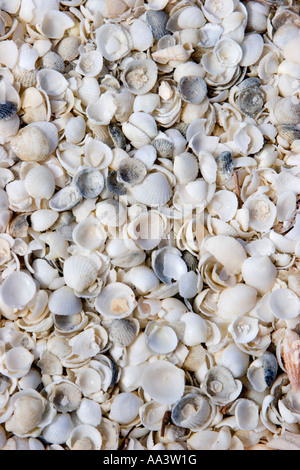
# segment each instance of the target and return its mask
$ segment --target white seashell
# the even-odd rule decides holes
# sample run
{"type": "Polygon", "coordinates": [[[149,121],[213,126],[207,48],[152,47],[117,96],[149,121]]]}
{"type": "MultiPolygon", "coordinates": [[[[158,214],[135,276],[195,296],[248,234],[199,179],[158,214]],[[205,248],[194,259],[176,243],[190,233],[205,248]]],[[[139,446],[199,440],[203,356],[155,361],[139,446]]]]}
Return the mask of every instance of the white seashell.
{"type": "Polygon", "coordinates": [[[199,393],[195,392],[191,392],[186,395],[182,398],[173,406],[171,415],[173,423],[180,427],[187,428],[195,432],[201,429],[208,427],[212,419],[213,419],[215,407],[210,403],[205,396],[199,393]]]}
{"type": "Polygon", "coordinates": [[[223,31],[223,27],[219,24],[210,23],[206,23],[203,27],[200,28],[199,33],[199,45],[204,48],[209,48],[214,47],[219,40],[221,35],[223,31]]]}
{"type": "Polygon", "coordinates": [[[234,378],[241,377],[247,373],[248,367],[250,362],[250,358],[248,354],[243,351],[233,342],[230,342],[224,349],[222,353],[221,360],[221,364],[226,367],[230,370],[234,378]]]}
{"type": "Polygon", "coordinates": [[[281,98],[278,102],[275,108],[274,114],[277,124],[292,124],[296,125],[299,121],[300,115],[300,103],[296,100],[292,99],[294,98],[290,96],[285,98],[281,98]]]}
{"type": "Polygon", "coordinates": [[[279,193],[277,203],[277,219],[281,222],[291,219],[296,207],[296,196],[294,192],[292,191],[283,191],[279,193]]]}
{"type": "Polygon", "coordinates": [[[196,296],[198,292],[201,288],[202,284],[201,278],[193,271],[189,271],[189,272],[184,273],[180,276],[179,281],[178,288],[179,286],[179,292],[180,296],[187,299],[191,299],[196,296]]]}
{"type": "Polygon", "coordinates": [[[26,190],[30,196],[36,199],[45,199],[49,200],[54,193],[55,189],[55,180],[52,172],[45,166],[39,165],[29,170],[24,180],[24,184],[26,190]]]}
{"type": "Polygon", "coordinates": [[[176,333],[174,329],[169,325],[159,321],[152,321],[147,324],[145,329],[145,333],[146,343],[151,352],[158,355],[169,354],[176,349],[178,342],[178,338],[176,333]]]}
{"type": "Polygon", "coordinates": [[[228,327],[228,330],[231,334],[235,342],[242,344],[246,344],[254,340],[258,334],[259,330],[258,319],[247,316],[239,315],[232,322],[228,327]]]}
{"type": "Polygon", "coordinates": [[[274,283],[277,276],[277,269],[268,256],[251,256],[244,261],[242,265],[242,273],[244,280],[246,284],[255,288],[259,293],[261,295],[265,294],[272,289],[274,283]]]}
{"type": "Polygon", "coordinates": [[[139,51],[145,51],[152,47],[154,40],[154,38],[151,30],[147,23],[137,18],[130,27],[130,33],[132,40],[133,44],[133,48],[139,51]]]}
{"type": "Polygon", "coordinates": [[[241,283],[237,283],[234,287],[228,287],[222,290],[219,296],[217,305],[218,311],[218,316],[224,320],[228,322],[232,320],[236,317],[240,315],[244,315],[250,311],[255,306],[257,298],[257,293],[256,289],[250,286],[241,283]]]}
{"type": "Polygon", "coordinates": [[[84,118],[80,115],[76,117],[71,117],[66,126],[65,131],[65,136],[67,141],[73,144],[77,144],[83,140],[85,135],[86,129],[86,123],[84,119],[84,118]]]}
{"type": "Polygon", "coordinates": [[[109,146],[99,140],[95,138],[88,137],[84,145],[85,160],[87,165],[97,169],[101,170],[109,166],[113,159],[113,155],[112,151],[109,146]]]}
{"type": "Polygon", "coordinates": [[[179,184],[185,184],[190,182],[196,180],[199,172],[199,166],[197,158],[191,153],[185,152],[175,156],[173,162],[173,171],[179,184]]]}
{"type": "Polygon", "coordinates": [[[38,59],[38,54],[36,50],[28,44],[22,44],[22,45],[19,50],[18,66],[22,69],[26,70],[31,71],[35,69],[36,60],[38,59]]]}
{"type": "Polygon", "coordinates": [[[27,128],[31,129],[31,127],[38,128],[41,130],[46,137],[49,145],[49,154],[53,153],[56,149],[58,144],[59,137],[58,139],[58,130],[56,126],[53,122],[40,121],[36,121],[33,123],[28,124],[27,128]]]}
{"type": "Polygon", "coordinates": [[[125,276],[124,281],[135,288],[136,291],[139,295],[143,295],[149,293],[159,285],[159,281],[152,269],[145,266],[137,266],[131,268],[125,276]]]}
{"type": "Polygon", "coordinates": [[[65,69],[65,65],[64,61],[61,57],[60,55],[55,52],[51,51],[50,51],[43,55],[42,61],[43,67],[44,68],[48,68],[53,69],[61,73],[64,73],[65,69]]]}
{"type": "Polygon", "coordinates": [[[145,164],[148,169],[152,169],[151,168],[155,161],[157,157],[157,153],[155,148],[151,145],[145,145],[137,150],[134,155],[135,158],[140,160],[145,164]]]}
{"type": "Polygon", "coordinates": [[[248,198],[244,203],[243,207],[249,210],[249,225],[252,229],[257,231],[261,233],[264,233],[268,231],[272,228],[276,218],[277,210],[275,204],[270,200],[266,194],[261,194],[257,192],[248,197],[248,198]]]}
{"type": "Polygon", "coordinates": [[[80,298],[76,297],[72,289],[67,286],[63,286],[50,294],[49,301],[49,310],[55,315],[60,315],[64,316],[75,315],[80,312],[82,308],[82,304],[80,298]]]}
{"type": "Polygon", "coordinates": [[[59,214],[56,212],[52,210],[48,209],[41,209],[32,213],[30,218],[31,222],[31,226],[34,231],[38,232],[42,232],[48,230],[55,223],[58,218],[59,214]]]}
{"type": "Polygon", "coordinates": [[[134,98],[133,111],[136,112],[142,112],[149,113],[151,114],[160,104],[160,99],[159,95],[150,92],[140,95],[136,95],[135,100],[134,98]]]}
{"type": "Polygon", "coordinates": [[[5,374],[6,376],[19,378],[25,376],[29,371],[33,362],[34,357],[32,353],[26,348],[21,346],[15,346],[3,354],[3,364],[1,364],[1,372],[5,374]]]}
{"type": "Polygon", "coordinates": [[[80,194],[84,198],[89,199],[93,199],[98,197],[104,188],[104,178],[102,174],[98,169],[94,168],[86,167],[88,168],[83,168],[78,171],[74,176],[74,183],[80,194]]]}
{"type": "Polygon", "coordinates": [[[157,66],[155,62],[149,59],[145,59],[143,60],[132,60],[127,64],[121,77],[125,87],[132,93],[135,95],[142,95],[150,92],[153,88],[157,81],[158,71],[157,66]]]}
{"type": "Polygon", "coordinates": [[[124,28],[120,25],[116,24],[104,24],[96,30],[96,40],[98,48],[101,52],[106,60],[111,61],[115,61],[120,59],[124,57],[131,50],[132,46],[132,40],[129,32],[124,28]]]}
{"type": "Polygon", "coordinates": [[[83,424],[87,424],[93,426],[97,426],[101,423],[102,413],[101,409],[100,404],[96,402],[93,400],[86,398],[82,398],[81,402],[78,409],[77,408],[76,413],[78,417],[83,424]]]}
{"type": "Polygon", "coordinates": [[[15,308],[24,308],[33,298],[35,294],[37,289],[36,284],[30,275],[24,272],[20,271],[18,272],[12,272],[4,281],[1,286],[1,297],[4,304],[10,307],[15,308]]]}
{"type": "Polygon", "coordinates": [[[45,160],[50,153],[50,146],[47,138],[45,134],[36,126],[28,125],[20,130],[16,136],[11,139],[11,147],[20,160],[27,161],[41,161],[45,160]]]}
{"type": "Polygon", "coordinates": [[[117,110],[116,92],[112,91],[107,91],[101,95],[99,99],[95,102],[89,103],[86,110],[86,114],[89,119],[94,123],[100,125],[108,125],[111,121],[117,110]]]}
{"type": "Polygon", "coordinates": [[[158,360],[151,363],[148,363],[145,368],[142,377],[142,387],[145,393],[149,395],[152,399],[161,404],[171,404],[180,399],[184,392],[185,380],[183,371],[171,363],[165,360],[158,360]]]}
{"type": "Polygon", "coordinates": [[[188,312],[183,314],[180,318],[180,322],[183,322],[185,326],[184,334],[181,340],[186,346],[195,346],[201,343],[205,343],[207,339],[208,335],[208,327],[206,322],[199,314],[192,312],[188,312]]]}
{"type": "Polygon", "coordinates": [[[256,429],[259,421],[259,407],[254,401],[242,398],[237,400],[237,402],[234,408],[235,412],[235,417],[238,428],[244,431],[250,431],[256,429]]]}
{"type": "Polygon", "coordinates": [[[72,208],[76,206],[82,199],[82,197],[78,189],[74,186],[66,186],[55,193],[53,197],[49,201],[49,207],[53,210],[58,212],[62,212],[72,208]]]}
{"type": "Polygon", "coordinates": [[[16,43],[12,40],[5,40],[0,42],[0,63],[10,69],[12,69],[16,66],[18,59],[19,52],[16,43]]]}
{"type": "Polygon", "coordinates": [[[299,315],[300,311],[300,301],[298,295],[288,288],[281,288],[275,290],[270,294],[269,299],[269,303],[271,310],[275,317],[281,319],[286,320],[295,318],[299,315]]]}
{"type": "Polygon", "coordinates": [[[242,59],[238,65],[245,66],[250,66],[254,64],[258,61],[261,56],[263,51],[264,43],[262,36],[259,34],[254,33],[250,33],[245,35],[244,39],[241,44],[243,55],[242,59]]]}
{"type": "Polygon", "coordinates": [[[80,255],[72,255],[67,258],[64,263],[63,272],[65,281],[67,285],[76,291],[81,292],[87,289],[95,282],[98,272],[97,266],[92,260],[87,257],[80,255]]]}
{"type": "Polygon", "coordinates": [[[115,396],[112,403],[109,415],[110,419],[117,422],[121,424],[128,424],[135,420],[139,413],[139,407],[143,404],[143,400],[139,396],[134,393],[130,392],[123,392],[115,396]]]}
{"type": "Polygon", "coordinates": [[[78,89],[78,94],[83,104],[86,105],[91,104],[99,100],[100,94],[100,87],[98,82],[96,78],[94,77],[83,77],[81,85],[78,89]]]}
{"type": "Polygon", "coordinates": [[[242,264],[247,257],[246,251],[240,243],[232,237],[228,236],[223,236],[219,235],[219,236],[212,237],[206,240],[204,244],[204,248],[220,262],[225,268],[229,273],[237,274],[241,272],[242,264]]]}
{"type": "Polygon", "coordinates": [[[243,57],[243,51],[240,45],[235,41],[229,38],[219,39],[214,48],[214,53],[218,62],[219,62],[221,66],[226,67],[233,67],[238,65],[241,61],[243,57]]]}
{"type": "Polygon", "coordinates": [[[105,317],[116,318],[124,318],[130,315],[136,306],[136,302],[134,293],[130,287],[123,283],[117,282],[113,282],[104,287],[100,293],[96,298],[95,307],[98,312],[105,317]]]}
{"type": "Polygon", "coordinates": [[[79,47],[81,42],[80,39],[74,36],[70,36],[63,38],[59,43],[57,47],[57,52],[61,57],[64,61],[71,61],[77,58],[79,54],[79,47]]]}
{"type": "Polygon", "coordinates": [[[213,216],[217,215],[219,218],[225,222],[227,222],[233,219],[237,211],[238,207],[238,201],[236,196],[233,192],[226,190],[218,190],[214,195],[207,207],[209,213],[213,216]]]}
{"type": "Polygon", "coordinates": [[[47,69],[41,69],[37,74],[37,82],[41,89],[45,91],[50,97],[54,97],[60,95],[65,92],[69,84],[65,78],[63,74],[55,70],[46,68],[47,69]]]}
{"type": "Polygon", "coordinates": [[[86,77],[97,77],[100,73],[103,67],[103,55],[97,50],[86,52],[79,56],[75,71],[82,75],[86,77]]]}
{"type": "Polygon", "coordinates": [[[50,10],[45,14],[43,18],[40,26],[42,34],[51,39],[60,39],[63,37],[66,30],[72,28],[75,24],[72,18],[68,15],[60,11],[54,10],[50,10]]]}
{"type": "Polygon", "coordinates": [[[51,284],[58,280],[59,276],[58,270],[50,266],[50,264],[44,259],[43,259],[38,258],[33,261],[32,265],[33,271],[34,269],[33,275],[34,279],[35,279],[39,282],[41,287],[44,288],[50,288],[51,284]]]}
{"type": "Polygon", "coordinates": [[[100,432],[93,426],[86,424],[81,424],[74,427],[66,441],[67,446],[72,450],[95,451],[100,450],[102,445],[102,437],[100,432]]]}
{"type": "Polygon", "coordinates": [[[226,368],[222,366],[212,366],[208,371],[205,376],[202,385],[201,383],[203,389],[209,397],[211,401],[217,404],[222,405],[227,404],[235,400],[239,395],[241,391],[242,385],[241,381],[234,379],[230,371],[226,368]]]}
{"type": "Polygon", "coordinates": [[[168,405],[162,405],[152,400],[151,400],[140,407],[139,415],[140,415],[141,422],[145,428],[154,431],[158,431],[161,429],[161,425],[163,417],[166,411],[168,411],[168,405]]]}
{"type": "Polygon", "coordinates": [[[285,46],[283,50],[283,53],[286,60],[296,63],[300,64],[299,58],[297,53],[296,52],[298,49],[300,44],[299,43],[299,38],[297,35],[296,37],[290,40],[285,46]]]}
{"type": "Polygon", "coordinates": [[[72,233],[72,237],[74,242],[80,247],[89,250],[95,250],[103,246],[106,240],[107,235],[105,230],[103,226],[97,219],[93,217],[88,218],[83,220],[76,225],[72,233]]]}
{"type": "Polygon", "coordinates": [[[193,50],[191,43],[185,43],[167,47],[156,51],[152,53],[152,59],[159,64],[168,64],[173,67],[177,66],[181,63],[185,62],[191,57],[193,50]]]}
{"type": "Polygon", "coordinates": [[[167,177],[161,172],[157,171],[149,174],[146,177],[143,182],[131,188],[132,195],[137,202],[144,204],[151,207],[155,206],[159,206],[167,203],[170,199],[172,195],[172,190],[168,181],[167,177]]]}
{"type": "Polygon", "coordinates": [[[59,413],[53,418],[52,422],[45,427],[42,434],[44,438],[48,443],[55,444],[64,444],[69,437],[74,426],[69,413],[59,413]]]}
{"type": "Polygon", "coordinates": [[[124,318],[126,319],[116,319],[111,322],[108,327],[110,340],[120,346],[128,346],[134,341],[138,334],[140,329],[140,325],[137,319],[124,318]]]}

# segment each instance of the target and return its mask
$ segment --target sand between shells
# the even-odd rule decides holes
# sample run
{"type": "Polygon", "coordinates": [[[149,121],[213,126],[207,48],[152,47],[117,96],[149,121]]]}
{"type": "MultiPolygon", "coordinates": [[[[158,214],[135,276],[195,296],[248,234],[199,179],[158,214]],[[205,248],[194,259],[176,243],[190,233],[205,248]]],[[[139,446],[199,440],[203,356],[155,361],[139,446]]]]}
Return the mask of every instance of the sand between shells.
{"type": "Polygon", "coordinates": [[[0,0],[0,448],[4,450],[203,450],[300,449],[299,353],[300,349],[300,218],[299,214],[300,174],[300,4],[292,0],[63,0],[0,0]]]}

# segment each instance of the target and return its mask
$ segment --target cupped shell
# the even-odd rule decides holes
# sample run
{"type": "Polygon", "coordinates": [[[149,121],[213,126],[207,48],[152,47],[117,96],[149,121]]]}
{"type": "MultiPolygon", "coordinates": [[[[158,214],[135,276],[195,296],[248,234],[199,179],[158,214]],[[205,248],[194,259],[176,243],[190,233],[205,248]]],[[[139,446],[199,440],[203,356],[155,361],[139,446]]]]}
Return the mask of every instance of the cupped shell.
{"type": "Polygon", "coordinates": [[[105,317],[122,319],[130,315],[136,306],[136,301],[134,293],[130,287],[125,284],[119,282],[115,282],[109,284],[105,286],[97,297],[95,303],[95,307],[98,312],[105,317]]]}

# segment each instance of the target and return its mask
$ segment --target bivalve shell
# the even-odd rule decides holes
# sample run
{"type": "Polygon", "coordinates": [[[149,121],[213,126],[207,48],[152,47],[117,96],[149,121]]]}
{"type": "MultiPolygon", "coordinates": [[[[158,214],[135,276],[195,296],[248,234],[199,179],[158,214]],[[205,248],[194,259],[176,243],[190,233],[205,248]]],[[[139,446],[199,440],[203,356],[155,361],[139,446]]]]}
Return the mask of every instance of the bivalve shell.
{"type": "Polygon", "coordinates": [[[48,156],[50,152],[50,148],[49,143],[47,138],[41,129],[35,126],[29,125],[21,129],[20,129],[17,135],[11,139],[11,147],[18,158],[23,161],[37,161],[37,162],[45,160],[48,156]]]}
{"type": "Polygon", "coordinates": [[[81,300],[76,296],[71,288],[67,286],[64,286],[51,293],[49,300],[49,309],[54,315],[58,315],[65,316],[75,315],[81,312],[82,306],[81,300]]]}
{"type": "Polygon", "coordinates": [[[134,293],[130,287],[123,283],[117,282],[113,282],[104,287],[100,293],[96,298],[95,307],[98,312],[105,317],[122,319],[130,315],[136,306],[136,302],[134,293]]]}
{"type": "Polygon", "coordinates": [[[48,167],[41,165],[32,168],[26,175],[24,182],[26,190],[30,196],[36,199],[45,199],[49,200],[53,196],[55,189],[55,179],[52,172],[48,167]]]}
{"type": "Polygon", "coordinates": [[[1,297],[4,304],[10,307],[15,308],[24,308],[33,298],[36,292],[37,287],[32,277],[28,274],[19,270],[18,272],[12,272],[4,281],[1,286],[1,297]]]}
{"type": "Polygon", "coordinates": [[[144,370],[141,381],[143,390],[154,400],[161,404],[171,404],[177,402],[183,395],[185,384],[184,371],[166,360],[158,360],[147,364],[144,370]]]}
{"type": "Polygon", "coordinates": [[[157,81],[158,74],[158,70],[157,66],[155,62],[149,59],[143,59],[139,60],[133,60],[129,62],[125,68],[121,77],[125,87],[132,93],[135,95],[144,95],[152,90],[157,81]]]}
{"type": "Polygon", "coordinates": [[[78,292],[82,292],[89,287],[95,282],[98,273],[98,269],[96,265],[92,260],[87,257],[80,255],[72,255],[67,258],[64,263],[63,272],[65,281],[67,285],[73,289],[78,292]]]}

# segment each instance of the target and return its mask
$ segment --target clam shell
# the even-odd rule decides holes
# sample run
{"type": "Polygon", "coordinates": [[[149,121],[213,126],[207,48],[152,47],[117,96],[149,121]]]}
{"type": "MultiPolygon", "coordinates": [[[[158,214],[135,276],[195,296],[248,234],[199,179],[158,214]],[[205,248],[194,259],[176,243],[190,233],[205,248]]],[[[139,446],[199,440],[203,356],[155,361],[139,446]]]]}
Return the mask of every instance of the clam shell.
{"type": "Polygon", "coordinates": [[[200,104],[203,101],[207,94],[207,87],[206,83],[203,78],[195,76],[189,75],[191,76],[185,76],[181,77],[178,83],[178,90],[183,100],[196,105],[200,104]]]}
{"type": "Polygon", "coordinates": [[[230,321],[239,315],[244,315],[250,311],[255,306],[257,297],[257,293],[256,289],[250,286],[241,283],[237,283],[234,287],[228,287],[222,290],[219,297],[218,302],[218,315],[225,321],[230,321]]]}
{"type": "Polygon", "coordinates": [[[117,180],[123,184],[133,186],[137,184],[142,182],[145,177],[147,173],[147,168],[142,161],[135,158],[128,157],[128,158],[124,157],[126,158],[122,159],[118,167],[117,174],[117,180]]]}
{"type": "Polygon", "coordinates": [[[190,182],[196,180],[199,172],[199,164],[196,156],[191,153],[185,152],[175,156],[173,162],[173,171],[179,184],[185,184],[190,182]]]}
{"type": "Polygon", "coordinates": [[[189,429],[195,432],[206,428],[209,424],[213,417],[213,405],[211,405],[207,398],[199,393],[200,394],[193,393],[189,393],[182,398],[173,406],[171,416],[173,423],[178,426],[189,429]]]}
{"type": "Polygon", "coordinates": [[[72,61],[78,57],[79,53],[79,47],[81,42],[80,39],[74,36],[70,36],[63,38],[59,43],[57,47],[57,52],[61,57],[64,61],[72,61]]]}
{"type": "Polygon", "coordinates": [[[144,266],[135,266],[137,267],[132,267],[126,275],[124,279],[128,284],[133,286],[136,290],[137,294],[142,295],[149,293],[159,285],[159,281],[152,269],[148,267],[144,266]]]}
{"type": "Polygon", "coordinates": [[[65,65],[64,61],[59,54],[56,53],[52,51],[49,51],[43,56],[42,61],[43,68],[48,68],[53,69],[61,73],[64,73],[65,69],[65,65]]]}
{"type": "Polygon", "coordinates": [[[137,320],[128,318],[122,319],[116,319],[112,320],[112,321],[108,327],[110,335],[110,339],[115,343],[121,346],[127,347],[132,343],[137,336],[140,328],[139,322],[137,320]]]}
{"type": "Polygon", "coordinates": [[[82,308],[82,304],[80,298],[76,297],[71,288],[67,286],[64,286],[51,293],[49,300],[49,310],[55,315],[67,316],[74,315],[78,314],[82,308]]]}
{"type": "Polygon", "coordinates": [[[172,195],[172,190],[168,181],[166,177],[163,173],[159,172],[154,172],[147,175],[143,182],[133,187],[131,191],[132,195],[136,201],[149,206],[157,206],[165,204],[169,201],[172,195]]]}
{"type": "Polygon", "coordinates": [[[55,193],[53,197],[49,201],[49,207],[53,210],[58,212],[62,212],[72,208],[76,206],[82,199],[82,197],[78,189],[74,186],[67,186],[61,189],[55,193]]]}
{"type": "Polygon", "coordinates": [[[31,226],[34,231],[41,232],[45,231],[52,227],[58,218],[58,213],[49,209],[41,209],[32,213],[30,218],[31,222],[31,226]]]}
{"type": "Polygon", "coordinates": [[[108,284],[106,287],[104,287],[100,293],[96,298],[95,307],[98,312],[105,317],[122,319],[130,315],[136,306],[136,302],[134,293],[130,287],[123,283],[117,282],[108,284]]]}
{"type": "Polygon", "coordinates": [[[43,430],[42,436],[48,443],[55,444],[64,444],[69,437],[74,426],[69,413],[58,413],[53,419],[51,423],[46,426],[43,430]]]}
{"type": "Polygon", "coordinates": [[[160,39],[164,36],[168,34],[168,31],[166,26],[168,21],[168,16],[166,12],[162,10],[149,9],[146,13],[146,21],[149,25],[151,29],[153,35],[156,40],[160,39]]]}
{"type": "Polygon", "coordinates": [[[85,135],[86,127],[86,123],[83,117],[79,115],[79,116],[75,117],[71,117],[66,126],[65,131],[65,136],[67,141],[73,144],[77,144],[83,140],[85,135]]]}
{"type": "Polygon", "coordinates": [[[132,392],[122,392],[115,396],[113,401],[111,407],[109,415],[112,420],[117,422],[121,424],[128,424],[135,420],[139,413],[139,407],[143,404],[143,400],[139,396],[132,392]]]}
{"type": "Polygon", "coordinates": [[[120,181],[118,181],[117,176],[117,171],[112,171],[107,175],[106,182],[106,188],[113,194],[120,196],[125,195],[127,194],[127,190],[125,184],[120,181]]]}
{"type": "Polygon", "coordinates": [[[241,271],[243,263],[247,257],[245,250],[241,244],[236,240],[232,237],[219,235],[214,237],[209,238],[204,244],[205,249],[219,261],[225,268],[229,273],[237,274],[241,271]]]}
{"type": "Polygon", "coordinates": [[[161,404],[172,404],[179,400],[182,396],[184,391],[185,383],[184,373],[182,369],[180,369],[171,363],[165,360],[158,360],[147,364],[144,370],[141,381],[144,392],[148,394],[152,399],[161,404]]]}
{"type": "Polygon", "coordinates": [[[250,362],[250,358],[248,354],[241,350],[236,344],[237,343],[232,342],[227,345],[224,349],[222,353],[221,363],[225,367],[229,369],[235,379],[236,378],[241,377],[247,373],[248,367],[250,362]]]}
{"type": "Polygon", "coordinates": [[[101,434],[94,426],[86,424],[79,424],[72,430],[66,442],[66,443],[71,450],[96,451],[101,449],[102,443],[102,438],[101,434]]]}
{"type": "Polygon", "coordinates": [[[37,74],[37,82],[41,89],[45,91],[50,97],[54,97],[60,95],[65,92],[69,84],[63,74],[53,69],[46,68],[40,70],[37,74]]]}
{"type": "Polygon", "coordinates": [[[240,66],[250,66],[254,64],[258,61],[261,56],[263,51],[264,43],[262,36],[259,34],[254,33],[246,34],[241,44],[242,51],[243,55],[242,59],[240,62],[240,66]]]}
{"type": "Polygon", "coordinates": [[[40,166],[33,167],[27,174],[24,181],[26,191],[27,191],[30,196],[36,199],[45,199],[49,200],[53,196],[55,189],[55,180],[53,174],[50,169],[45,166],[39,165],[40,166]]]}
{"type": "Polygon", "coordinates": [[[271,290],[275,282],[277,275],[277,270],[271,260],[268,256],[253,256],[247,258],[242,265],[242,273],[245,283],[250,286],[256,288],[258,292],[262,295],[266,293],[271,290]]]}
{"type": "Polygon", "coordinates": [[[92,199],[98,197],[104,188],[104,178],[102,174],[98,169],[92,168],[84,168],[77,173],[74,178],[74,183],[79,192],[81,196],[88,199],[92,199]]]}
{"type": "Polygon", "coordinates": [[[82,292],[92,285],[95,281],[98,273],[97,265],[90,259],[84,256],[80,255],[72,255],[67,258],[64,263],[63,272],[65,281],[67,285],[76,291],[82,292]]]}
{"type": "Polygon", "coordinates": [[[4,304],[10,307],[15,308],[24,308],[33,298],[36,292],[37,287],[36,284],[30,275],[24,272],[20,271],[16,271],[11,273],[4,281],[1,286],[1,297],[4,304]]]}
{"type": "Polygon", "coordinates": [[[132,24],[130,28],[130,32],[133,44],[133,48],[139,51],[145,51],[153,46],[154,38],[151,29],[147,23],[137,18],[132,24]]]}
{"type": "Polygon", "coordinates": [[[100,74],[103,67],[103,55],[97,50],[86,52],[81,54],[78,60],[75,70],[80,74],[87,77],[96,77],[100,74]]]}
{"type": "Polygon", "coordinates": [[[116,24],[104,24],[96,30],[96,41],[99,49],[103,55],[104,58],[109,61],[113,61],[118,60],[127,55],[132,46],[132,40],[129,32],[125,28],[120,25],[116,24]]]}
{"type": "Polygon", "coordinates": [[[65,31],[73,27],[75,23],[70,16],[60,11],[55,10],[51,10],[45,14],[41,23],[41,32],[47,37],[51,39],[61,39],[64,35],[65,31]]]}
{"type": "Polygon", "coordinates": [[[135,95],[142,95],[150,92],[156,83],[158,74],[158,70],[157,66],[155,62],[149,59],[145,59],[141,60],[133,60],[129,62],[125,68],[121,78],[125,86],[129,91],[135,95]]]}
{"type": "Polygon", "coordinates": [[[281,289],[277,289],[271,292],[269,299],[269,304],[272,311],[276,318],[289,320],[288,319],[296,318],[299,314],[300,310],[300,301],[296,293],[288,288],[283,288],[281,289]]]}
{"type": "Polygon", "coordinates": [[[1,121],[5,121],[10,118],[14,116],[17,112],[17,106],[14,102],[10,101],[5,101],[7,102],[0,103],[0,119],[1,121]]]}
{"type": "Polygon", "coordinates": [[[238,106],[241,111],[246,115],[252,117],[256,115],[263,107],[265,98],[263,93],[257,86],[246,88],[239,93],[237,101],[238,106]]]}
{"type": "Polygon", "coordinates": [[[181,315],[180,321],[184,323],[185,328],[183,336],[181,340],[186,346],[195,346],[201,343],[206,342],[208,335],[208,327],[205,321],[199,314],[192,312],[188,312],[181,315]]]}
{"type": "Polygon", "coordinates": [[[176,349],[178,342],[178,338],[176,333],[174,329],[170,326],[159,321],[152,321],[147,324],[145,331],[145,335],[147,347],[151,350],[151,352],[158,355],[169,354],[176,349]]]}
{"type": "Polygon", "coordinates": [[[72,233],[72,238],[75,243],[80,247],[84,249],[91,250],[95,250],[101,247],[105,242],[107,235],[105,230],[102,224],[94,217],[90,217],[79,222],[75,227],[72,233]]]}
{"type": "Polygon", "coordinates": [[[42,161],[46,159],[50,152],[50,148],[48,140],[42,130],[35,126],[30,125],[25,127],[21,129],[16,136],[11,139],[11,147],[18,158],[23,161],[42,161]]]}
{"type": "Polygon", "coordinates": [[[80,405],[76,412],[77,415],[80,420],[83,424],[89,424],[87,425],[97,426],[101,423],[102,413],[100,405],[94,401],[87,398],[83,398],[81,401],[80,405]]]}
{"type": "Polygon", "coordinates": [[[107,199],[100,202],[96,204],[96,216],[103,225],[110,227],[115,227],[122,226],[126,220],[127,213],[125,207],[119,202],[114,199],[107,199]]]}
{"type": "Polygon", "coordinates": [[[213,403],[224,405],[229,403],[239,396],[242,387],[242,383],[238,380],[233,377],[230,371],[226,368],[222,366],[212,366],[205,376],[202,386],[206,393],[209,397],[213,403]]]}

